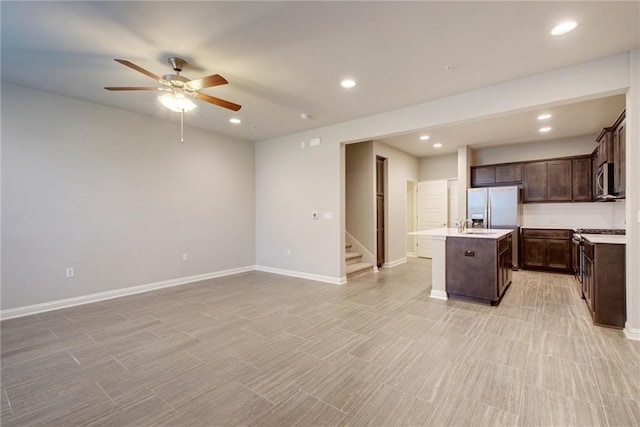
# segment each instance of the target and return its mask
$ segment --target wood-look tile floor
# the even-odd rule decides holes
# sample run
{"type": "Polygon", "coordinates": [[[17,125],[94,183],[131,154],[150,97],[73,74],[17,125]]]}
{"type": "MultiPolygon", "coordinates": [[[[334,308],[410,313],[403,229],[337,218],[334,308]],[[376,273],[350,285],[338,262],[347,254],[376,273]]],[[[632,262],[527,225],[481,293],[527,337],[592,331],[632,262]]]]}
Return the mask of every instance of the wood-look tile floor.
{"type": "Polygon", "coordinates": [[[626,340],[621,331],[593,326],[571,276],[525,271],[514,272],[514,281],[498,308],[451,300],[444,302],[429,298],[430,260],[411,259],[408,263],[337,286],[261,272],[252,272],[1,322],[1,421],[3,426],[45,425],[50,426],[92,425],[101,426],[210,426],[261,425],[282,426],[353,425],[451,425],[640,426],[640,343],[626,340]]]}

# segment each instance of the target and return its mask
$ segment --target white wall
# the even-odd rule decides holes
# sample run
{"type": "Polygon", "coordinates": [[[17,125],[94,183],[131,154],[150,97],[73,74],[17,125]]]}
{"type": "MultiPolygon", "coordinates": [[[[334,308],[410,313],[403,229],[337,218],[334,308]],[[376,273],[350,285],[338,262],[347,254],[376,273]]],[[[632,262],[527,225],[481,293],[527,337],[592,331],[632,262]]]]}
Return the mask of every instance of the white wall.
{"type": "Polygon", "coordinates": [[[309,133],[305,136],[285,138],[255,145],[256,157],[255,171],[256,177],[256,263],[260,269],[307,277],[341,284],[344,273],[344,215],[344,155],[344,146],[326,134],[309,133]],[[309,139],[317,136],[322,136],[321,145],[309,148],[309,139]],[[321,213],[318,221],[311,218],[314,211],[321,213]],[[325,213],[331,215],[331,219],[325,219],[325,213]],[[305,148],[301,148],[301,141],[305,141],[305,148]]]}
{"type": "Polygon", "coordinates": [[[580,137],[557,139],[552,140],[510,145],[502,145],[495,147],[477,149],[473,151],[474,166],[513,162],[537,160],[552,158],[591,154],[596,146],[595,140],[598,135],[588,135],[580,137]]]}
{"type": "Polygon", "coordinates": [[[386,247],[385,266],[392,266],[406,261],[407,233],[407,212],[406,187],[407,179],[418,180],[419,161],[417,157],[412,156],[378,141],[374,141],[374,155],[386,158],[387,177],[385,199],[386,204],[385,239],[386,247]]]}
{"type": "Polygon", "coordinates": [[[442,180],[456,178],[458,177],[458,157],[456,152],[448,154],[437,156],[421,157],[419,160],[419,180],[423,181],[442,180]]]}
{"type": "Polygon", "coordinates": [[[630,89],[627,93],[626,104],[626,126],[627,130],[626,139],[626,213],[625,211],[627,240],[626,251],[626,281],[627,320],[625,333],[630,337],[640,341],[640,184],[640,169],[637,165],[640,165],[640,49],[631,52],[629,69],[630,79],[630,89]]]}
{"type": "Polygon", "coordinates": [[[2,310],[10,309],[184,277],[254,265],[254,151],[251,143],[186,127],[184,145],[179,142],[179,121],[165,121],[2,82],[2,310]],[[75,278],[65,279],[65,267],[75,267],[75,278]],[[188,253],[188,261],[182,262],[182,253],[188,253]]]}
{"type": "MultiPolygon", "coordinates": [[[[346,231],[350,234],[371,254],[376,253],[375,230],[375,160],[372,141],[349,144],[345,147],[346,156],[345,160],[346,208],[346,231]]],[[[372,255],[367,261],[374,262],[372,255]]]]}
{"type": "Polygon", "coordinates": [[[584,228],[609,228],[624,229],[626,225],[625,222],[625,200],[620,200],[615,202],[569,203],[527,203],[523,204],[523,210],[522,225],[532,227],[584,228]]]}
{"type": "MultiPolygon", "coordinates": [[[[256,192],[257,231],[256,235],[257,261],[275,268],[286,266],[290,269],[315,273],[333,281],[344,275],[341,244],[344,227],[343,221],[320,221],[308,235],[291,233],[289,229],[307,229],[306,215],[299,215],[300,211],[307,212],[318,206],[333,212],[342,212],[344,193],[343,157],[340,147],[345,142],[368,140],[481,117],[616,94],[624,93],[630,87],[630,72],[638,73],[638,66],[631,70],[629,52],[472,91],[385,113],[256,143],[256,192]],[[280,255],[282,248],[303,246],[309,237],[314,237],[314,256],[292,260],[280,255]],[[286,181],[295,183],[288,186],[300,205],[294,210],[281,211],[287,200],[278,188],[281,183],[280,175],[286,176],[286,181]],[[323,145],[312,154],[299,148],[300,142],[313,137],[322,137],[323,145]],[[302,184],[311,173],[317,181],[311,188],[302,184]]],[[[640,89],[634,87],[628,95],[636,109],[627,118],[628,132],[638,141],[640,89]]],[[[628,216],[637,214],[639,194],[636,189],[627,196],[628,216]]],[[[640,182],[639,168],[628,168],[628,182],[640,182]]],[[[638,233],[637,226],[631,231],[636,240],[630,239],[631,253],[638,254],[638,233]]],[[[640,287],[639,273],[636,266],[627,282],[640,287]]],[[[640,333],[640,294],[630,310],[638,312],[637,326],[640,333]]],[[[630,153],[630,161],[638,164],[640,157],[636,146],[630,153]]],[[[458,174],[461,188],[467,178],[458,174]]],[[[634,51],[633,58],[637,62],[638,51],[634,51]]],[[[640,85],[635,74],[633,84],[640,85]]]]}

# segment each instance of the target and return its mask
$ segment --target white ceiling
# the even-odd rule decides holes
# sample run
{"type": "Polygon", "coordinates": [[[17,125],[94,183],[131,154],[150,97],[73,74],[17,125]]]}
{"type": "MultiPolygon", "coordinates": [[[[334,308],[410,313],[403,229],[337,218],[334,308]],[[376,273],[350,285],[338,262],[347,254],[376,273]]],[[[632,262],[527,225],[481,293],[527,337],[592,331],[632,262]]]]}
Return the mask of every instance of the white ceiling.
{"type": "MultiPolygon", "coordinates": [[[[562,2],[293,2],[13,2],[1,1],[1,80],[178,122],[178,115],[160,107],[154,92],[107,92],[103,86],[153,86],[153,80],[113,61],[114,57],[127,59],[160,76],[172,71],[165,59],[175,54],[193,63],[183,74],[192,79],[219,72],[230,84],[204,90],[208,94],[240,104],[244,107],[237,113],[197,101],[200,107],[185,116],[186,124],[253,141],[262,140],[379,113],[606,56],[640,47],[640,1],[562,2]],[[559,38],[548,34],[556,23],[570,17],[580,24],[575,31],[559,38]],[[343,77],[354,77],[359,85],[348,91],[338,85],[343,77]],[[241,125],[230,125],[229,117],[241,117],[241,125]],[[313,118],[301,120],[303,111],[313,118]]],[[[536,123],[531,124],[531,112],[448,127],[448,135],[438,135],[443,129],[429,130],[437,140],[483,144],[534,140],[536,123]]],[[[576,120],[570,129],[559,129],[560,117],[590,110],[588,104],[556,109],[555,137],[594,133],[593,120],[576,120]]],[[[410,142],[387,140],[411,152],[410,142]]],[[[591,108],[603,108],[616,102],[608,100],[591,108]]],[[[417,150],[418,155],[430,155],[429,150],[417,150]]]]}

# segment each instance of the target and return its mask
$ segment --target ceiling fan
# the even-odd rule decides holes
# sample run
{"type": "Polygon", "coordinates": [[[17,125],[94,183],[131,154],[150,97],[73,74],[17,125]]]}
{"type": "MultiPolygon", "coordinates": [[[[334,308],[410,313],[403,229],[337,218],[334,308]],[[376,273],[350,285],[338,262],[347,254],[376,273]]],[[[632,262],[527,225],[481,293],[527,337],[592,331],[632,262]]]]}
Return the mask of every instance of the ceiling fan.
{"type": "Polygon", "coordinates": [[[181,113],[181,129],[183,129],[183,116],[184,112],[189,111],[197,107],[189,98],[193,98],[228,109],[234,111],[240,110],[241,106],[231,102],[199,92],[200,90],[216,86],[227,84],[229,82],[220,75],[216,74],[193,80],[188,79],[180,74],[188,62],[178,57],[169,57],[168,61],[176,74],[167,74],[161,77],[129,61],[121,59],[113,59],[117,62],[143,74],[157,81],[161,86],[149,87],[105,87],[106,90],[113,91],[162,91],[167,93],[158,97],[161,103],[167,108],[173,111],[181,113]]]}

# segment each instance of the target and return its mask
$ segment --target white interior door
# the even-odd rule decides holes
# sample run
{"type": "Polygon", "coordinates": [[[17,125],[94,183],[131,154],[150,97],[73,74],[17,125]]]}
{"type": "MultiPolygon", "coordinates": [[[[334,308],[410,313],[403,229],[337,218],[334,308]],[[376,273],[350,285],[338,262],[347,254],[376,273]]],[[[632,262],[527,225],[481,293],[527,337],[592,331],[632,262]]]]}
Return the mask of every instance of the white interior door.
{"type": "MultiPolygon", "coordinates": [[[[419,231],[437,228],[447,227],[448,213],[448,187],[446,179],[439,181],[424,181],[418,183],[418,227],[419,231]]],[[[420,237],[418,239],[418,257],[432,258],[432,239],[429,237],[420,237]]]]}
{"type": "Polygon", "coordinates": [[[456,227],[456,223],[459,217],[458,212],[458,179],[447,180],[448,188],[448,227],[452,228],[456,227]]]}

